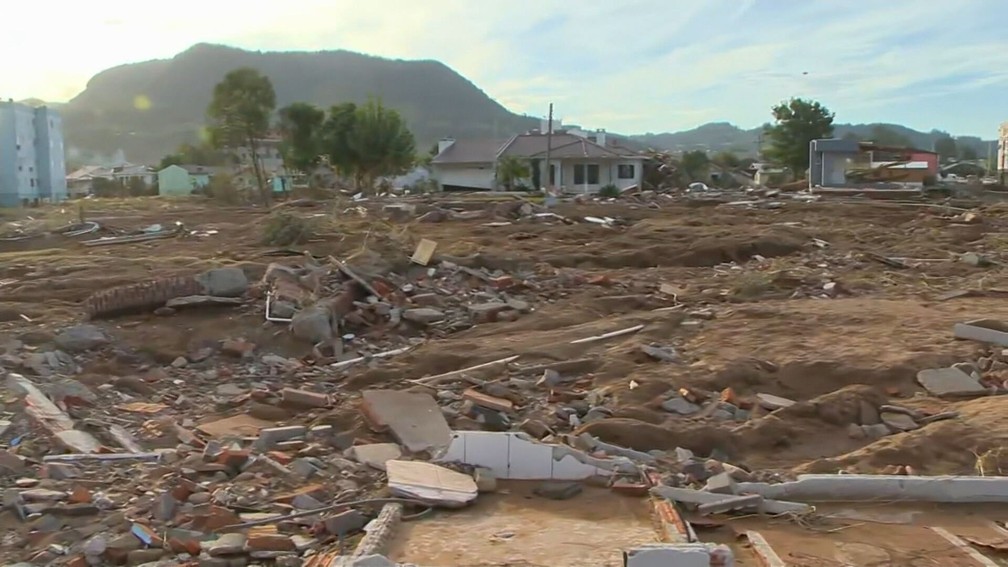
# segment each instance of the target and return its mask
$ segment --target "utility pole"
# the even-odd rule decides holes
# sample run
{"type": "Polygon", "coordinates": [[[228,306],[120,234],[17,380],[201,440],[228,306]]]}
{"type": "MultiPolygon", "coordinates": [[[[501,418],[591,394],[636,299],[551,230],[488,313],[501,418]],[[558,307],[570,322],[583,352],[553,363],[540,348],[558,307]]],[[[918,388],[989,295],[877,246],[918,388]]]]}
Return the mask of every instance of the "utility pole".
{"type": "Polygon", "coordinates": [[[551,149],[553,121],[553,103],[549,104],[547,127],[547,144],[545,161],[546,179],[545,185],[547,194],[552,192],[552,183],[551,178],[552,174],[551,161],[551,149]]]}

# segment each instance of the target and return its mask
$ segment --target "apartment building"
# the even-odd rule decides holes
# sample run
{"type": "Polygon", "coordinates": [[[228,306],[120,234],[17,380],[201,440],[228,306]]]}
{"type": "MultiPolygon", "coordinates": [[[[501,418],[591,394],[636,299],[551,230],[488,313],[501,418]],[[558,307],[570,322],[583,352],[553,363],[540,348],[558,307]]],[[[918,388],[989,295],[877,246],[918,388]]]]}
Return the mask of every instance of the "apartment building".
{"type": "Polygon", "coordinates": [[[996,165],[997,173],[1002,183],[1008,182],[1008,121],[1001,123],[999,130],[997,161],[996,165]]]}
{"type": "Polygon", "coordinates": [[[67,199],[67,187],[61,117],[57,112],[47,107],[34,107],[9,100],[0,102],[0,207],[24,206],[44,201],[60,201],[67,199]]]}

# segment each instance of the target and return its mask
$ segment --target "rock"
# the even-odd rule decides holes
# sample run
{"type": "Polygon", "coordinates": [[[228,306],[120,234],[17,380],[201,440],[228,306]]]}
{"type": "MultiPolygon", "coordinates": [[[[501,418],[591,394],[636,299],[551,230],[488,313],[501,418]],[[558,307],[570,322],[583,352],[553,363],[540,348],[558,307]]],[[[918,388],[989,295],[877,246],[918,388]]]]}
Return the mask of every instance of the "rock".
{"type": "Polygon", "coordinates": [[[917,377],[918,383],[934,396],[962,396],[987,394],[987,390],[981,383],[972,376],[957,368],[943,368],[939,369],[929,369],[918,372],[917,377]]]}
{"type": "Polygon", "coordinates": [[[212,556],[235,555],[243,553],[246,541],[246,536],[241,533],[230,533],[221,535],[218,539],[207,546],[208,553],[212,556]]]}
{"type": "Polygon", "coordinates": [[[867,436],[864,430],[861,425],[855,424],[850,424],[848,427],[848,434],[850,438],[858,440],[866,438],[867,436]]]}
{"type": "Polygon", "coordinates": [[[377,443],[373,444],[353,446],[350,451],[353,458],[359,462],[377,470],[385,471],[386,467],[385,463],[389,460],[399,459],[402,455],[402,451],[398,445],[393,443],[377,443]]]}
{"type": "Polygon", "coordinates": [[[661,406],[664,411],[681,415],[691,415],[699,412],[701,408],[697,405],[690,402],[681,396],[678,395],[663,402],[662,402],[661,406]]]}
{"type": "Polygon", "coordinates": [[[918,424],[909,416],[901,413],[887,412],[883,412],[880,417],[881,417],[882,423],[889,427],[893,432],[910,431],[919,428],[918,424]]]}
{"type": "Polygon", "coordinates": [[[103,535],[95,535],[86,541],[82,549],[83,553],[87,556],[96,558],[104,553],[108,547],[108,541],[103,535]]]}
{"type": "Polygon", "coordinates": [[[272,301],[270,305],[270,316],[272,317],[288,319],[293,317],[297,311],[297,306],[292,302],[281,300],[272,301]]]}
{"type": "Polygon", "coordinates": [[[491,493],[497,491],[497,476],[489,469],[480,467],[476,467],[474,474],[474,478],[479,493],[491,493]]]}
{"type": "Polygon", "coordinates": [[[246,359],[251,358],[257,345],[247,340],[239,338],[237,339],[228,339],[223,341],[221,347],[221,352],[226,355],[246,359]]]}
{"type": "Polygon", "coordinates": [[[290,503],[295,509],[302,510],[313,510],[323,508],[324,504],[319,501],[315,498],[307,494],[297,494],[290,503]]]}
{"type": "Polygon", "coordinates": [[[179,503],[171,494],[166,492],[158,496],[152,506],[152,513],[155,518],[163,522],[173,518],[177,509],[179,503]]]}
{"type": "Polygon", "coordinates": [[[524,432],[537,439],[541,439],[554,433],[550,427],[545,423],[539,420],[531,419],[526,419],[519,425],[519,429],[524,432]]]}
{"type": "Polygon", "coordinates": [[[794,405],[796,402],[792,400],[770,394],[760,393],[756,397],[760,406],[769,411],[773,411],[794,405]]]}
{"type": "Polygon", "coordinates": [[[190,494],[187,500],[190,504],[196,505],[200,505],[209,503],[212,499],[212,494],[209,492],[195,492],[197,493],[190,494]]]}
{"type": "Polygon", "coordinates": [[[0,450],[0,474],[15,474],[19,473],[25,469],[26,465],[22,458],[17,455],[5,450],[0,450]]]}
{"type": "Polygon", "coordinates": [[[178,369],[186,367],[188,365],[188,361],[185,357],[179,356],[172,362],[171,366],[178,369]]]}
{"type": "Polygon", "coordinates": [[[891,434],[892,432],[888,426],[882,423],[877,423],[879,424],[865,425],[861,426],[865,436],[869,439],[874,440],[880,439],[891,434]]]}
{"type": "Polygon", "coordinates": [[[368,555],[355,558],[349,565],[349,567],[397,567],[398,564],[381,555],[368,555]]]}
{"type": "Polygon", "coordinates": [[[864,400],[860,400],[859,405],[859,423],[862,425],[874,425],[880,423],[880,419],[879,412],[876,406],[864,400]]]}
{"type": "Polygon", "coordinates": [[[543,483],[533,489],[533,493],[541,497],[553,500],[566,500],[575,497],[584,490],[580,483],[572,482],[551,482],[543,483]]]}
{"type": "Polygon", "coordinates": [[[440,321],[445,318],[445,314],[441,311],[437,309],[424,307],[407,309],[401,313],[402,318],[408,321],[426,325],[440,321]]]}
{"type": "Polygon", "coordinates": [[[469,305],[468,310],[470,317],[474,322],[480,323],[484,323],[496,321],[499,314],[509,308],[507,304],[502,302],[490,302],[484,303],[469,305]]]}
{"type": "Polygon", "coordinates": [[[973,252],[969,252],[961,255],[959,259],[962,262],[974,267],[987,267],[991,265],[990,260],[984,256],[973,252]]]}
{"type": "Polygon", "coordinates": [[[65,329],[54,338],[54,342],[56,346],[65,351],[73,353],[78,352],[82,352],[108,345],[110,343],[110,339],[101,328],[90,324],[84,324],[65,329]]]}
{"type": "Polygon", "coordinates": [[[331,341],[338,332],[338,322],[328,309],[318,306],[313,306],[295,313],[291,323],[291,330],[296,337],[314,344],[331,341]]]}
{"type": "Polygon", "coordinates": [[[439,223],[449,219],[452,215],[451,210],[441,209],[432,209],[418,218],[417,217],[417,222],[426,223],[439,223]]]}
{"type": "Polygon", "coordinates": [[[238,297],[244,295],[249,286],[249,280],[241,268],[230,267],[226,268],[211,269],[197,276],[197,280],[203,286],[205,295],[220,297],[238,297]]]}
{"type": "Polygon", "coordinates": [[[369,521],[368,517],[356,510],[350,509],[337,514],[326,517],[323,521],[327,533],[334,535],[346,535],[361,530],[369,521]]]}
{"type": "Polygon", "coordinates": [[[307,434],[307,428],[304,426],[287,426],[283,427],[265,428],[260,430],[258,438],[253,446],[257,449],[264,451],[274,448],[277,443],[302,438],[307,434]]]}
{"type": "Polygon", "coordinates": [[[654,359],[667,362],[680,362],[680,357],[674,348],[666,346],[666,347],[651,345],[641,345],[641,351],[645,354],[654,359]]]}
{"type": "Polygon", "coordinates": [[[709,478],[703,490],[709,492],[723,494],[737,494],[738,488],[735,481],[729,473],[724,472],[715,475],[709,478]]]}
{"type": "Polygon", "coordinates": [[[98,396],[86,386],[80,382],[74,379],[66,378],[50,383],[44,387],[53,401],[66,403],[68,405],[82,404],[93,405],[98,402],[98,396]]]}

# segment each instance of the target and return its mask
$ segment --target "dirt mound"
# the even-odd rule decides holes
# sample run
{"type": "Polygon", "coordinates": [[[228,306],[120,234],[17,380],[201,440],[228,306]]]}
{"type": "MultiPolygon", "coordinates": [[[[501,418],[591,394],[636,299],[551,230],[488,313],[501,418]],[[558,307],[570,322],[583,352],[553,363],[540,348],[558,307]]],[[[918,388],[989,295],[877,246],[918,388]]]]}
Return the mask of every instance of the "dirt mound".
{"type": "Polygon", "coordinates": [[[603,441],[641,451],[660,450],[671,451],[678,447],[689,449],[698,455],[707,455],[716,450],[732,455],[736,453],[736,442],[729,428],[712,426],[712,424],[685,420],[658,425],[635,419],[621,418],[612,418],[589,423],[574,432],[575,434],[588,433],[603,441]]]}
{"type": "Polygon", "coordinates": [[[722,239],[704,239],[679,245],[660,244],[640,247],[640,242],[627,235],[604,244],[607,249],[631,248],[624,252],[613,251],[603,254],[587,252],[583,253],[547,256],[543,261],[558,267],[601,268],[611,269],[624,268],[644,268],[656,266],[708,267],[730,262],[743,263],[757,255],[769,258],[789,255],[803,249],[802,242],[793,238],[769,236],[760,238],[730,237],[722,239]]]}

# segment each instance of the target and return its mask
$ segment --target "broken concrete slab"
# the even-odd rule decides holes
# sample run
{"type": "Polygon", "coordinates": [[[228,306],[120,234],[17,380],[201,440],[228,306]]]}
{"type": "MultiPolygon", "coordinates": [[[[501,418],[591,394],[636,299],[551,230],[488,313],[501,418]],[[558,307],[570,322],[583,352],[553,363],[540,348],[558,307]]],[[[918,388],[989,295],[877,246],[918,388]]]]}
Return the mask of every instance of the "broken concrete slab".
{"type": "Polygon", "coordinates": [[[447,450],[437,458],[436,462],[450,463],[455,462],[488,469],[499,479],[518,480],[581,480],[593,477],[610,477],[617,473],[631,474],[637,472],[637,466],[627,457],[599,458],[565,445],[541,443],[524,433],[513,432],[457,431],[452,434],[452,441],[447,450]]]}
{"type": "Polygon", "coordinates": [[[478,494],[478,488],[472,477],[431,463],[413,461],[391,460],[386,463],[388,475],[388,485],[391,492],[396,495],[409,498],[415,498],[439,506],[450,508],[462,507],[475,500],[478,494]]]}
{"type": "Polygon", "coordinates": [[[647,544],[625,551],[625,567],[698,567],[729,566],[734,565],[734,557],[730,548],[724,545],[697,543],[686,543],[666,544],[647,544]]]}
{"type": "Polygon", "coordinates": [[[797,480],[778,484],[754,483],[739,483],[739,490],[743,493],[759,494],[766,498],[785,498],[798,501],[889,501],[955,503],[1008,503],[1008,477],[945,476],[862,475],[843,474],[839,475],[799,475],[797,480]]]}
{"type": "Polygon", "coordinates": [[[233,306],[240,305],[244,302],[241,298],[227,297],[221,297],[205,295],[195,295],[175,298],[168,300],[164,306],[173,309],[177,309],[199,307],[206,307],[220,305],[233,306]]]}
{"type": "Polygon", "coordinates": [[[85,432],[75,430],[73,420],[44,395],[35,384],[26,378],[18,374],[10,373],[5,383],[10,391],[23,396],[27,414],[36,423],[45,429],[64,446],[77,453],[97,453],[101,448],[101,444],[96,438],[85,432]]]}
{"type": "Polygon", "coordinates": [[[539,485],[533,489],[533,493],[541,497],[553,500],[568,500],[580,494],[583,490],[582,485],[576,482],[562,482],[550,481],[539,485]]]}
{"type": "Polygon", "coordinates": [[[953,333],[956,338],[994,344],[1008,348],[1008,323],[999,320],[991,319],[977,319],[961,323],[954,324],[953,333]]]}
{"type": "Polygon", "coordinates": [[[391,443],[376,443],[372,444],[354,446],[350,450],[351,457],[361,463],[378,470],[386,471],[386,461],[398,459],[403,455],[401,449],[397,444],[391,443]]]}
{"type": "MultiPolygon", "coordinates": [[[[725,500],[725,495],[691,489],[666,486],[657,486],[650,490],[651,494],[657,496],[682,503],[695,505],[717,503],[725,500]]],[[[761,508],[763,512],[770,514],[797,513],[806,513],[812,511],[812,507],[806,504],[797,502],[768,499],[773,497],[748,488],[752,483],[740,483],[739,487],[740,493],[753,493],[762,495],[764,499],[761,508]]]]}
{"type": "Polygon", "coordinates": [[[100,327],[90,324],[83,324],[65,329],[55,336],[53,340],[56,346],[60,349],[67,352],[74,353],[81,352],[105,346],[111,342],[109,337],[100,327]]]}
{"type": "Polygon", "coordinates": [[[410,452],[439,451],[447,447],[452,442],[452,433],[439,406],[432,396],[427,394],[388,390],[367,390],[362,393],[361,410],[366,419],[373,428],[380,431],[390,431],[397,441],[410,452]]]}
{"type": "Polygon", "coordinates": [[[707,515],[718,514],[736,510],[751,508],[759,508],[763,500],[762,496],[757,494],[753,495],[734,496],[726,498],[718,502],[713,502],[699,505],[697,508],[698,513],[705,516],[707,515]]]}
{"type": "Polygon", "coordinates": [[[246,414],[240,414],[234,416],[223,418],[202,423],[195,428],[212,437],[242,437],[255,436],[259,434],[260,430],[275,426],[273,422],[255,418],[246,414]]]}
{"type": "Polygon", "coordinates": [[[917,382],[933,395],[938,397],[949,396],[953,397],[982,395],[988,393],[987,389],[971,375],[957,368],[922,369],[917,375],[917,382]]]}
{"type": "Polygon", "coordinates": [[[245,294],[249,286],[248,278],[242,269],[235,267],[228,267],[209,270],[197,276],[196,280],[202,285],[205,295],[219,297],[239,297],[245,294]]]}

